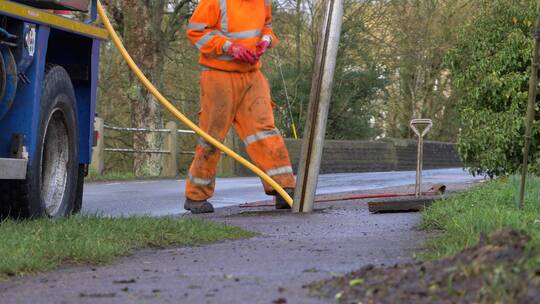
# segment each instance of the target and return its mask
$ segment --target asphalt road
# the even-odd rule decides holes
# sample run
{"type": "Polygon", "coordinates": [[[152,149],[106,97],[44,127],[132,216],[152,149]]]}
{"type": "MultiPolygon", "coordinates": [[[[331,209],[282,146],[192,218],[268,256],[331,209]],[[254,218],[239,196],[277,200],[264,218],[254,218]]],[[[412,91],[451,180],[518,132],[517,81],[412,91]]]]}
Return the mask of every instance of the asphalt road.
{"type": "MultiPolygon", "coordinates": [[[[152,180],[148,181],[114,182],[108,183],[89,183],[85,185],[83,204],[83,213],[108,216],[148,215],[157,216],[180,214],[184,212],[183,205],[185,184],[185,180],[152,180]]],[[[319,178],[317,194],[326,194],[387,188],[415,184],[415,171],[401,171],[399,172],[382,172],[331,174],[321,175],[319,178]]],[[[258,178],[252,177],[244,177],[240,178],[217,178],[215,195],[211,200],[215,207],[223,207],[270,199],[264,193],[262,186],[258,178]]],[[[424,170],[423,183],[464,183],[471,182],[484,178],[472,176],[460,168],[452,169],[424,170]]]]}

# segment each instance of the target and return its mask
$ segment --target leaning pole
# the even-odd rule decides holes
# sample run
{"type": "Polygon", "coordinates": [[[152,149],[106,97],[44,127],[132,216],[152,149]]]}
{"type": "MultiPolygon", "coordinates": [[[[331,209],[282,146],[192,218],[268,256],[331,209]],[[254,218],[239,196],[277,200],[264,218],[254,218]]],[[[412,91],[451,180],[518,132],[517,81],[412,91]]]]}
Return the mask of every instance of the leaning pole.
{"type": "Polygon", "coordinates": [[[328,114],[339,43],[343,12],[343,0],[326,0],[323,2],[324,18],[322,23],[321,36],[317,47],[316,60],[314,66],[309,106],[304,130],[304,134],[299,165],[299,169],[293,207],[293,212],[312,212],[323,149],[328,114]]]}
{"type": "Polygon", "coordinates": [[[539,57],[540,47],[540,0],[537,0],[537,14],[533,36],[535,42],[534,44],[529,91],[526,119],[526,127],[524,139],[523,158],[521,183],[520,188],[518,206],[519,209],[523,209],[524,205],[524,200],[526,181],[528,170],[528,162],[530,145],[532,133],[532,126],[535,114],[535,107],[537,94],[538,80],[539,57]]]}

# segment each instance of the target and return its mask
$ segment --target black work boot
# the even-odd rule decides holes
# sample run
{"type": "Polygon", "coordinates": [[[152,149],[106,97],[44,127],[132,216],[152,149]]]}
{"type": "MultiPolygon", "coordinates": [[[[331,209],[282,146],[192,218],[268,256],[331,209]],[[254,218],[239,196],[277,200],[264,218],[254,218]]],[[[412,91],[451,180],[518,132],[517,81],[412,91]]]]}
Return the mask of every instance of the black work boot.
{"type": "MultiPolygon", "coordinates": [[[[280,197],[282,196],[278,194],[280,193],[276,193],[275,196],[275,208],[278,209],[291,209],[291,206],[286,202],[284,198],[280,197]]],[[[286,188],[284,189],[293,199],[294,197],[294,193],[295,189],[293,188],[286,188]]]]}
{"type": "Polygon", "coordinates": [[[214,210],[213,205],[206,200],[202,201],[195,201],[187,198],[185,199],[184,208],[186,210],[191,211],[192,214],[210,213],[214,212],[214,210]]]}

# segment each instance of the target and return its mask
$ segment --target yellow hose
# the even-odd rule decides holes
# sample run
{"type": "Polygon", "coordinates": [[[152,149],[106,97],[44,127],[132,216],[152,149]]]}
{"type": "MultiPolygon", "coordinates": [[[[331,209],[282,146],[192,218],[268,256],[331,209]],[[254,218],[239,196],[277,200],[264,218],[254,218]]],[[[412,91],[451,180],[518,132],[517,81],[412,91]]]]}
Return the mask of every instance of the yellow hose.
{"type": "Polygon", "coordinates": [[[293,136],[296,141],[298,139],[297,134],[296,127],[294,123],[295,122],[291,123],[292,130],[293,132],[293,136]]]}
{"type": "Polygon", "coordinates": [[[281,186],[265,173],[257,167],[227,147],[202,130],[195,124],[191,121],[177,109],[176,109],[172,103],[165,98],[140,70],[127,51],[111,24],[99,0],[97,6],[98,13],[114,44],[130,68],[152,95],[154,95],[159,102],[180,121],[202,138],[207,142],[211,144],[249,169],[265,181],[283,197],[292,208],[293,200],[281,186]]]}

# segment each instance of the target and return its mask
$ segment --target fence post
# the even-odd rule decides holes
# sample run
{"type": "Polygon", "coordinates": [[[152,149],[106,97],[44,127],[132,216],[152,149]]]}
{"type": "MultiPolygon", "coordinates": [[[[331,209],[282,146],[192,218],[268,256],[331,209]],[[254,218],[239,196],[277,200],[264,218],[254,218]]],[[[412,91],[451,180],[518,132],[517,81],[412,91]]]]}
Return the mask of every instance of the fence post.
{"type": "Polygon", "coordinates": [[[97,143],[95,147],[93,147],[92,160],[92,165],[98,175],[103,175],[104,169],[105,168],[104,161],[104,149],[105,145],[104,143],[105,139],[104,128],[104,121],[102,118],[96,117],[94,123],[94,129],[98,132],[98,136],[97,143]]]}
{"type": "MultiPolygon", "coordinates": [[[[222,154],[222,155],[218,164],[217,173],[217,175],[222,176],[230,176],[234,175],[235,163],[234,159],[226,155],[222,154]]],[[[224,145],[234,150],[235,150],[235,137],[234,133],[231,128],[224,141],[224,145]]]]}
{"type": "Polygon", "coordinates": [[[163,157],[163,168],[161,174],[162,177],[176,177],[178,173],[177,156],[177,145],[178,147],[177,140],[177,124],[173,121],[169,121],[166,125],[166,129],[170,130],[166,137],[165,142],[164,149],[170,152],[163,157]]]}

